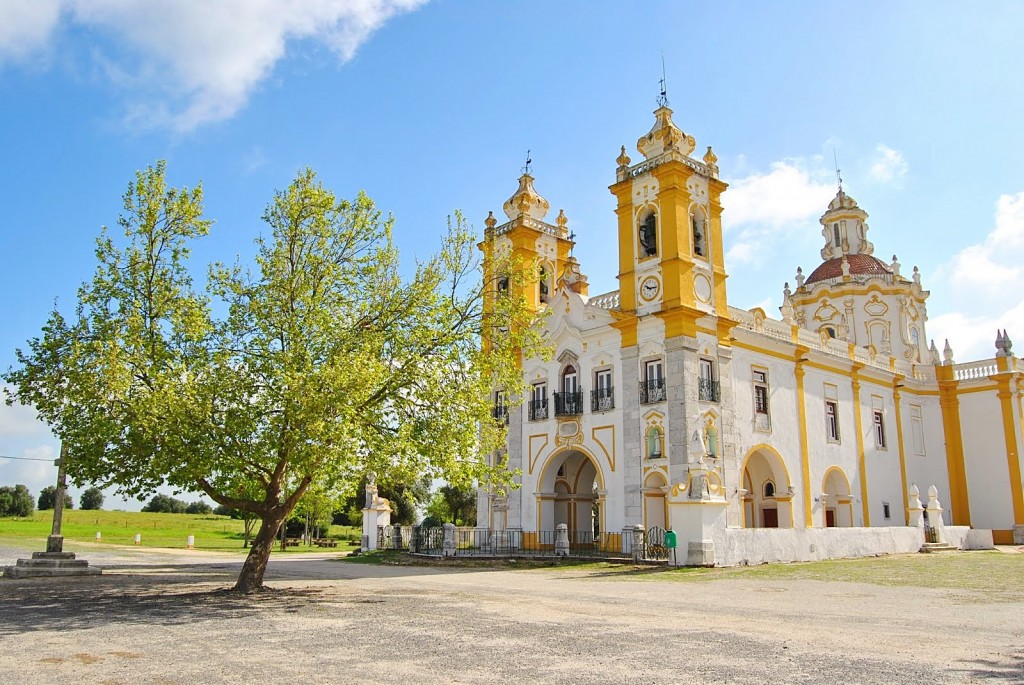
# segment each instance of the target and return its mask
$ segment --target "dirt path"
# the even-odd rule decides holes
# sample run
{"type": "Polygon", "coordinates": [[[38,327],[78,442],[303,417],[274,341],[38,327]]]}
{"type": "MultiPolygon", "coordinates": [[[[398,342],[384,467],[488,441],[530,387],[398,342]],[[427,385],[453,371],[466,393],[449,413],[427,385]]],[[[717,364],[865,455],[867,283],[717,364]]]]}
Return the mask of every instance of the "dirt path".
{"type": "MultiPolygon", "coordinates": [[[[250,600],[216,591],[231,584],[242,560],[236,556],[199,552],[92,549],[86,554],[92,563],[107,566],[104,575],[79,581],[0,581],[0,681],[30,685],[55,682],[192,684],[197,683],[442,683],[901,683],[1024,682],[1024,606],[966,592],[799,580],[773,581],[722,580],[684,583],[623,577],[572,568],[535,570],[459,570],[361,565],[333,561],[333,553],[278,557],[271,562],[267,581],[279,591],[250,600]]],[[[18,551],[0,548],[0,565],[18,551]]]]}

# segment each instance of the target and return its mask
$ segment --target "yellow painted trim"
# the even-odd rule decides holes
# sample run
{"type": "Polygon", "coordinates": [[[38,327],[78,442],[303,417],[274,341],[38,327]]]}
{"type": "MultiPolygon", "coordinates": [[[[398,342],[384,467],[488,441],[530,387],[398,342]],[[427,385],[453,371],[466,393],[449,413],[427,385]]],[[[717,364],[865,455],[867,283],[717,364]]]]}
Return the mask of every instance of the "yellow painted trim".
{"type": "Polygon", "coordinates": [[[961,395],[984,392],[998,392],[999,388],[998,383],[987,383],[983,385],[972,385],[967,387],[959,386],[956,394],[961,395]]]}
{"type": "Polygon", "coordinates": [[[992,532],[993,540],[994,544],[1005,545],[1014,545],[1013,530],[994,530],[992,532]]]}
{"type": "Polygon", "coordinates": [[[906,466],[906,460],[902,420],[901,401],[901,395],[899,382],[901,379],[895,378],[893,388],[893,399],[895,410],[899,462],[901,478],[903,509],[904,524],[909,526],[909,516],[908,509],[909,505],[908,492],[908,482],[906,466]]]}
{"type": "Polygon", "coordinates": [[[1000,388],[998,392],[1002,413],[1002,419],[1013,511],[1015,525],[1024,525],[1024,488],[1022,488],[1022,478],[1019,455],[1019,445],[1012,402],[1013,393],[1009,385],[1013,374],[1007,373],[998,375],[997,381],[1000,388]]]}
{"type": "Polygon", "coordinates": [[[807,427],[806,396],[804,389],[804,379],[806,372],[803,366],[804,360],[798,357],[795,361],[795,373],[797,384],[797,398],[800,440],[800,451],[804,498],[804,523],[807,528],[813,527],[813,516],[808,503],[812,501],[808,433],[807,427]]]}
{"type": "Polygon", "coordinates": [[[852,374],[851,385],[852,389],[855,419],[856,441],[860,476],[863,522],[864,527],[870,527],[870,513],[869,508],[867,474],[863,431],[863,408],[861,404],[860,389],[860,381],[856,367],[852,374]]]}
{"type": "Polygon", "coordinates": [[[615,430],[616,428],[614,424],[602,426],[593,427],[591,433],[591,437],[604,453],[608,460],[611,472],[614,472],[616,468],[615,430]],[[598,431],[608,430],[609,428],[611,432],[611,452],[609,453],[608,447],[602,439],[598,437],[598,431]]]}
{"type": "Polygon", "coordinates": [[[949,477],[950,497],[953,525],[971,525],[970,511],[959,409],[958,383],[953,374],[954,368],[946,365],[936,367],[940,396],[940,406],[942,415],[944,436],[946,445],[947,470],[949,477]]]}
{"type": "Polygon", "coordinates": [[[547,432],[542,434],[536,434],[528,436],[528,456],[529,460],[528,467],[528,474],[532,475],[536,464],[539,460],[542,452],[550,441],[550,437],[547,432]],[[535,438],[544,438],[544,443],[539,446],[535,451],[533,447],[535,438]]]}

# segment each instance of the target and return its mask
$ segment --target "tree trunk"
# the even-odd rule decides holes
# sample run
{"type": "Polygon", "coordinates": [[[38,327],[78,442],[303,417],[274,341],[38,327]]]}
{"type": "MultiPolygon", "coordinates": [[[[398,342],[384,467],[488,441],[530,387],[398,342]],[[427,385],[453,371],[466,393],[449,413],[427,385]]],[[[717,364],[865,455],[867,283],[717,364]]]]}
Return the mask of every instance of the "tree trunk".
{"type": "Polygon", "coordinates": [[[237,581],[233,590],[244,593],[253,593],[263,589],[263,579],[277,532],[284,518],[282,513],[265,515],[261,520],[261,526],[252,544],[237,581]]]}

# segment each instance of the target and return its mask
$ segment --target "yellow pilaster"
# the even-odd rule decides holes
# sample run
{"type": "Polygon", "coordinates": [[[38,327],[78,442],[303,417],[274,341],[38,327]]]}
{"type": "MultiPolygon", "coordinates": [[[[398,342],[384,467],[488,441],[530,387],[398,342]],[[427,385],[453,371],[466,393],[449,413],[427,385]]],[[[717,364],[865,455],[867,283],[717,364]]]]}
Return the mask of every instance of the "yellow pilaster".
{"type": "Polygon", "coordinates": [[[795,359],[796,392],[798,400],[798,410],[801,466],[804,506],[804,526],[809,528],[813,527],[812,504],[812,493],[809,457],[809,448],[807,428],[806,403],[804,388],[804,379],[806,371],[803,366],[804,359],[803,354],[808,350],[804,348],[798,348],[795,359]]]}
{"type": "Polygon", "coordinates": [[[860,486],[862,506],[863,524],[866,528],[870,526],[870,511],[869,506],[866,462],[863,431],[863,409],[860,396],[860,382],[858,372],[862,365],[855,364],[852,373],[852,387],[855,422],[857,452],[858,456],[858,466],[860,474],[860,486]]]}
{"type": "Polygon", "coordinates": [[[940,404],[943,420],[943,427],[946,446],[947,469],[950,483],[950,500],[954,525],[970,525],[970,512],[959,410],[958,383],[953,374],[953,365],[936,366],[936,372],[939,388],[940,404]]]}
{"type": "Polygon", "coordinates": [[[895,418],[897,434],[898,452],[901,478],[904,524],[909,525],[909,516],[908,509],[909,505],[908,492],[908,483],[906,467],[906,463],[901,408],[901,394],[900,390],[902,377],[898,376],[893,379],[893,399],[895,410],[895,418]]]}
{"type": "Polygon", "coordinates": [[[1014,395],[1010,385],[1014,375],[1008,372],[1008,366],[1006,358],[1000,358],[1000,370],[1006,372],[998,374],[994,377],[998,386],[997,394],[1001,405],[1003,428],[1014,521],[1014,525],[1024,525],[1024,488],[1022,488],[1022,476],[1019,457],[1020,451],[1019,433],[1012,400],[1014,395]]]}

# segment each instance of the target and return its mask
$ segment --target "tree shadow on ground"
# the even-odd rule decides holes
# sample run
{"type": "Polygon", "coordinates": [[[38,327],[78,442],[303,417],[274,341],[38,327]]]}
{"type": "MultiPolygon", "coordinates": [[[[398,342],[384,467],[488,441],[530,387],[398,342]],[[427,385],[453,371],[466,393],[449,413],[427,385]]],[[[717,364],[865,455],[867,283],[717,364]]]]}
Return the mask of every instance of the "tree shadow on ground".
{"type": "Polygon", "coordinates": [[[293,589],[274,589],[249,595],[229,591],[235,572],[190,568],[188,574],[155,567],[146,567],[137,575],[115,573],[69,579],[29,579],[0,582],[0,636],[47,630],[82,630],[114,623],[144,625],[180,625],[199,621],[249,618],[262,613],[292,612],[309,603],[316,602],[322,590],[315,588],[293,589]]]}
{"type": "Polygon", "coordinates": [[[1012,683],[1024,683],[1024,650],[1015,654],[1009,655],[1003,660],[983,659],[976,659],[969,662],[973,667],[962,669],[965,676],[969,676],[968,682],[985,681],[1007,682],[1012,683]]]}

